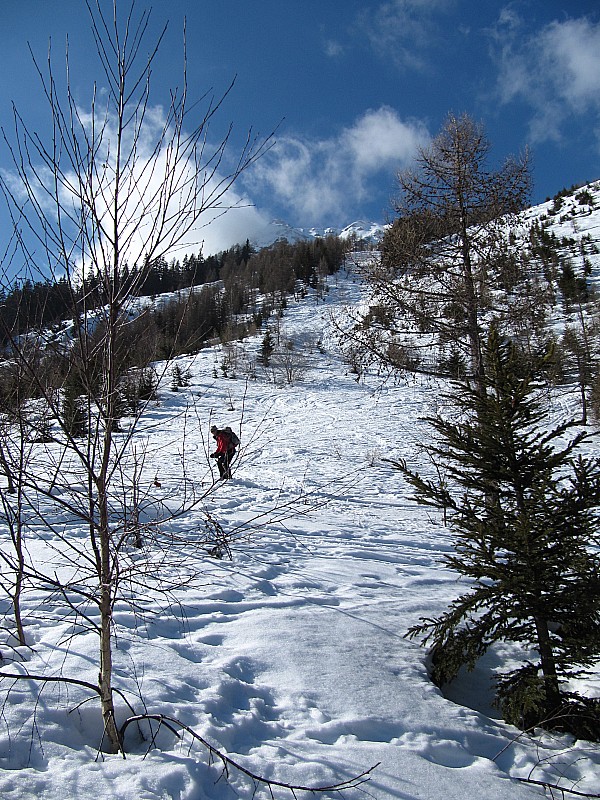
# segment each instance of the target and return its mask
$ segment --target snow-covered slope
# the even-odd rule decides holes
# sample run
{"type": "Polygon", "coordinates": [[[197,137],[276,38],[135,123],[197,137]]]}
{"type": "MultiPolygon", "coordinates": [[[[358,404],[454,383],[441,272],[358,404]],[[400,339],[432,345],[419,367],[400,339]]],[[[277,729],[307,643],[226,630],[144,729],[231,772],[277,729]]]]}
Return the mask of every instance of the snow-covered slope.
{"type": "MultiPolygon", "coordinates": [[[[573,240],[578,244],[586,241],[600,250],[600,181],[596,181],[573,191],[573,192],[530,208],[521,214],[524,230],[536,222],[545,227],[560,240],[573,240]]],[[[600,273],[600,263],[594,271],[600,273]]]]}
{"type": "MultiPolygon", "coordinates": [[[[543,797],[542,789],[513,780],[530,778],[576,788],[580,792],[600,792],[600,751],[587,743],[543,735],[527,736],[499,720],[489,704],[489,679],[509,651],[497,649],[476,672],[456,684],[453,703],[428,681],[425,650],[402,636],[421,617],[440,613],[462,585],[439,560],[452,549],[451,535],[440,520],[415,504],[398,474],[382,458],[399,456],[423,471],[417,446],[429,435],[421,417],[440,406],[440,386],[417,378],[385,385],[372,373],[357,382],[336,351],[330,316],[361,301],[361,287],[352,275],[334,277],[324,303],[313,298],[287,308],[280,331],[306,359],[302,382],[275,385],[259,367],[253,378],[251,361],[261,338],[231,345],[227,354],[219,346],[178,362],[193,375],[190,386],[172,393],[166,376],[158,404],[149,409],[135,440],[146,455],[141,485],[154,509],[173,504],[184,487],[208,488],[214,480],[204,446],[212,422],[241,432],[242,446],[233,481],[218,485],[200,508],[165,532],[183,540],[203,526],[207,513],[234,537],[231,561],[214,559],[190,545],[172,544],[194,560],[201,580],[177,593],[172,606],[141,621],[124,603],[116,609],[116,682],[123,691],[141,694],[147,712],[172,715],[255,772],[286,783],[322,785],[346,779],[378,764],[368,783],[343,795],[350,800],[508,800],[543,797]],[[235,362],[235,378],[223,378],[220,366],[226,355],[235,362]],[[183,445],[189,452],[183,476],[183,445]]],[[[199,744],[186,736],[181,741],[163,728],[154,748],[131,733],[127,758],[96,757],[102,729],[95,701],[80,706],[81,694],[49,684],[38,701],[38,683],[22,682],[10,689],[5,680],[0,735],[0,796],[5,800],[110,800],[227,800],[236,796],[266,798],[268,793],[232,770],[227,781],[199,744]]],[[[97,639],[92,631],[74,636],[59,597],[49,604],[38,590],[25,597],[26,625],[33,648],[24,664],[2,664],[4,669],[51,675],[59,673],[95,682],[97,639]]],[[[86,531],[56,519],[60,531],[82,540],[86,531]]],[[[587,684],[597,695],[600,681],[597,674],[587,684]]],[[[568,410],[572,398],[565,392],[562,408],[568,410]]],[[[34,556],[40,544],[32,538],[29,547],[34,556]]]]}
{"type": "MultiPolygon", "coordinates": [[[[589,234],[600,241],[600,181],[596,181],[556,200],[551,200],[529,208],[521,215],[525,230],[536,220],[547,226],[561,238],[564,236],[578,238],[589,234]],[[587,200],[588,195],[593,201],[591,205],[587,200]]],[[[292,243],[299,241],[309,241],[315,238],[330,235],[336,235],[344,239],[353,237],[370,245],[380,244],[387,225],[382,223],[359,219],[342,228],[330,227],[313,227],[309,228],[293,227],[283,220],[275,219],[251,242],[257,247],[267,246],[280,239],[286,239],[292,243]]]]}

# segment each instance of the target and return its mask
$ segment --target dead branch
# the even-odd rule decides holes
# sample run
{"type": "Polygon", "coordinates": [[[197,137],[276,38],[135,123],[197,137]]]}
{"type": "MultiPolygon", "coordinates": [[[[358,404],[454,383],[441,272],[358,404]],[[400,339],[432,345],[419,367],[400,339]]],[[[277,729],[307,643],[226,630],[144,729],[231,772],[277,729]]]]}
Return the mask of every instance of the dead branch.
{"type": "Polygon", "coordinates": [[[295,792],[304,791],[315,793],[322,793],[334,791],[338,792],[358,787],[369,780],[372,772],[379,766],[379,762],[358,775],[338,783],[324,786],[307,786],[278,781],[261,776],[249,770],[214,746],[190,727],[173,717],[161,714],[142,714],[129,717],[120,728],[120,737],[123,742],[126,729],[132,723],[137,723],[144,720],[152,720],[165,725],[174,733],[174,726],[187,733],[207,750],[211,757],[221,762],[223,766],[223,774],[227,776],[229,768],[236,770],[253,781],[256,786],[261,785],[268,787],[270,793],[275,788],[284,789],[290,792],[295,798],[295,792]]]}
{"type": "Polygon", "coordinates": [[[516,781],[543,787],[545,789],[551,792],[551,797],[554,798],[554,792],[560,792],[562,797],[564,798],[566,794],[586,798],[600,798],[600,794],[582,792],[557,785],[549,782],[526,778],[516,777],[516,781]]]}
{"type": "MultiPolygon", "coordinates": [[[[89,682],[78,679],[61,676],[50,676],[38,675],[27,673],[20,674],[0,672],[0,679],[27,680],[31,680],[46,683],[61,683],[78,686],[89,690],[101,697],[100,690],[98,686],[89,682]]],[[[134,710],[127,698],[121,691],[113,687],[112,691],[120,697],[133,714],[134,710]]]]}

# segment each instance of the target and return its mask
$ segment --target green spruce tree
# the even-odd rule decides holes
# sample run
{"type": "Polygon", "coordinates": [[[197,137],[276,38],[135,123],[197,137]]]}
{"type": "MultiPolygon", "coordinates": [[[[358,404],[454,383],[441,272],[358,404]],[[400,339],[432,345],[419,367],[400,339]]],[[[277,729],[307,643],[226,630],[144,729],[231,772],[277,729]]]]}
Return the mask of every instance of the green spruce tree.
{"type": "Polygon", "coordinates": [[[444,511],[456,534],[455,553],[447,558],[449,565],[471,581],[471,588],[456,599],[440,618],[423,620],[406,634],[433,644],[433,679],[440,685],[453,679],[464,664],[469,668],[497,641],[516,642],[537,653],[539,659],[503,673],[497,684],[497,702],[506,720],[526,728],[539,723],[592,738],[600,738],[600,702],[586,700],[568,691],[565,681],[589,667],[600,655],[600,567],[597,510],[600,503],[600,458],[587,459],[575,453],[590,433],[573,431],[574,421],[549,430],[541,381],[544,361],[526,367],[515,347],[491,333],[486,351],[485,392],[469,383],[459,384],[453,398],[460,411],[460,423],[437,416],[430,420],[437,435],[432,452],[445,477],[433,483],[408,470],[403,462],[396,465],[416,490],[418,501],[444,511]]]}
{"type": "Polygon", "coordinates": [[[88,423],[88,417],[85,404],[83,398],[78,394],[76,389],[69,384],[64,390],[62,402],[62,409],[63,425],[66,432],[71,436],[75,438],[86,436],[89,428],[88,423]]]}
{"type": "Polygon", "coordinates": [[[267,329],[263,338],[258,358],[259,363],[264,367],[268,367],[270,363],[270,360],[275,348],[271,331],[267,329]]]}

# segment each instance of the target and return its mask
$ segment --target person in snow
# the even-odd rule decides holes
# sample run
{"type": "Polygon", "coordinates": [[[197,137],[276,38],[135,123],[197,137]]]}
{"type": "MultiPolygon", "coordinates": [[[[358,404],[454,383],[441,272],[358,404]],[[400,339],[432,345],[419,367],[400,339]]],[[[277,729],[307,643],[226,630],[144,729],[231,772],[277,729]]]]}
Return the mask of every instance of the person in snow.
{"type": "Polygon", "coordinates": [[[211,428],[211,433],[216,442],[216,448],[215,452],[210,454],[210,458],[216,458],[221,480],[231,479],[231,463],[235,455],[236,448],[240,441],[229,426],[224,429],[219,429],[214,424],[211,428]]]}

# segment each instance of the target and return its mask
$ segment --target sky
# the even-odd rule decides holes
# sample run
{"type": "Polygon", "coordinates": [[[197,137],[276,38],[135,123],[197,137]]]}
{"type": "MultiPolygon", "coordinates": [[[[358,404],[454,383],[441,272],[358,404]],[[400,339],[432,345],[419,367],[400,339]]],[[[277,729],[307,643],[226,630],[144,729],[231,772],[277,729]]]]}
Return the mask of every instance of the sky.
{"type": "MultiPolygon", "coordinates": [[[[234,158],[249,130],[264,136],[276,130],[274,147],[233,186],[230,204],[241,206],[199,233],[206,253],[229,247],[278,218],[295,227],[342,227],[358,219],[381,222],[391,219],[397,172],[411,165],[417,151],[439,132],[449,113],[467,113],[483,125],[491,145],[492,163],[530,149],[533,181],[532,203],[540,202],[564,188],[600,179],[600,4],[595,0],[515,0],[511,2],[460,0],[262,0],[254,3],[243,0],[158,0],[151,7],[148,43],[153,42],[168,21],[153,75],[150,101],[159,118],[172,88],[182,85],[182,30],[186,23],[188,94],[192,100],[212,91],[219,97],[235,81],[209,132],[216,142],[232,122],[229,158],[234,158]]],[[[65,41],[68,34],[71,84],[79,103],[89,107],[93,83],[101,80],[85,0],[2,0],[0,14],[0,124],[10,135],[13,101],[26,123],[47,137],[47,112],[31,53],[44,65],[51,40],[53,63],[64,66],[65,41]]],[[[10,170],[5,146],[0,148],[0,171],[10,170]]],[[[99,0],[110,15],[113,0],[99,0]]],[[[137,0],[138,14],[150,5],[137,0]]]]}

